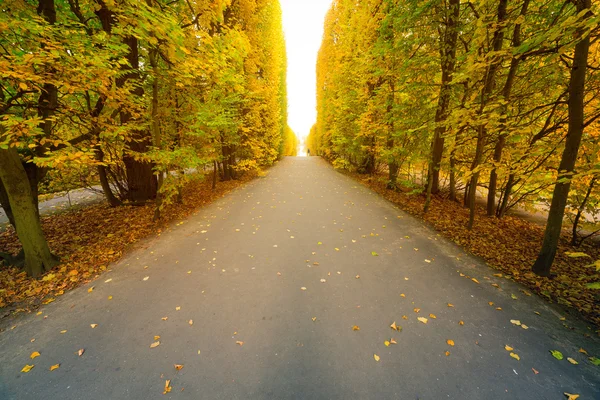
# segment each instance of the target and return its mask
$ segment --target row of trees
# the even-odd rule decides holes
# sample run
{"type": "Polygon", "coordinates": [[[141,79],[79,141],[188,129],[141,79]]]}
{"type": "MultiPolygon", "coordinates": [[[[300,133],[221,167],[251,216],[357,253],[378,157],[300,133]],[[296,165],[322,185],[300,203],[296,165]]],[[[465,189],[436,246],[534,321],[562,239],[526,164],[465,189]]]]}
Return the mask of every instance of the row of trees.
{"type": "Polygon", "coordinates": [[[433,194],[443,191],[454,201],[463,192],[462,202],[471,209],[469,229],[473,226],[477,191],[487,196],[487,214],[501,218],[513,205],[550,199],[551,204],[543,247],[532,270],[541,275],[548,275],[555,255],[565,210],[572,210],[576,219],[574,232],[583,215],[592,216],[600,207],[600,84],[600,5],[589,0],[483,0],[475,2],[455,0],[369,0],[363,1],[335,0],[326,18],[324,36],[317,67],[318,119],[308,139],[310,149],[332,161],[334,165],[366,173],[387,170],[390,188],[395,188],[400,179],[426,192],[425,212],[433,194]]]}
{"type": "Polygon", "coordinates": [[[180,197],[180,190],[189,178],[189,171],[203,172],[208,166],[222,180],[229,180],[248,170],[272,163],[286,152],[293,152],[295,136],[287,126],[286,59],[280,5],[277,0],[5,0],[0,6],[0,202],[16,230],[23,247],[24,266],[29,275],[36,276],[58,264],[43,236],[37,207],[39,183],[50,173],[54,176],[69,175],[74,170],[100,184],[110,206],[156,202],[155,217],[159,218],[164,206],[180,197]]]}

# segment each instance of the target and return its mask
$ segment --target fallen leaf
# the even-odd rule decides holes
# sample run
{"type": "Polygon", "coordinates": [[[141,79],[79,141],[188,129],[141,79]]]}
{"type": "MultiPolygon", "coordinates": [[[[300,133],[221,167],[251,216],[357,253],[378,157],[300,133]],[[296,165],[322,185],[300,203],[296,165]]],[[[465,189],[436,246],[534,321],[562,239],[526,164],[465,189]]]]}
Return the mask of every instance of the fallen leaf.
{"type": "Polygon", "coordinates": [[[379,256],[377,255],[379,254],[374,251],[371,252],[372,256],[379,256]]]}
{"type": "Polygon", "coordinates": [[[528,328],[528,326],[524,324],[521,324],[521,326],[522,328],[527,330],[528,328]]]}
{"type": "Polygon", "coordinates": [[[427,324],[428,320],[427,318],[422,317],[418,317],[417,319],[424,324],[427,324]]]}
{"type": "Polygon", "coordinates": [[[450,303],[448,303],[447,306],[450,307],[454,307],[454,305],[450,303]]]}
{"type": "Polygon", "coordinates": [[[398,331],[402,331],[402,327],[397,325],[396,326],[395,320],[390,326],[391,329],[398,331]]]}
{"type": "Polygon", "coordinates": [[[360,330],[359,326],[355,325],[352,327],[353,332],[354,331],[358,331],[360,330]]]}
{"type": "Polygon", "coordinates": [[[578,365],[579,363],[574,359],[570,357],[567,358],[567,359],[570,363],[574,365],[578,365]]]}
{"type": "Polygon", "coordinates": [[[475,278],[471,278],[472,281],[478,284],[481,283],[475,278]]]}
{"type": "Polygon", "coordinates": [[[429,317],[433,319],[437,319],[437,317],[433,314],[429,314],[429,317]]]}
{"type": "Polygon", "coordinates": [[[242,341],[236,341],[235,343],[241,346],[243,346],[244,342],[242,341]]]}
{"type": "Polygon", "coordinates": [[[464,321],[460,320],[462,321],[459,321],[459,325],[462,325],[460,326],[464,325],[464,321]]]}
{"type": "Polygon", "coordinates": [[[539,374],[539,371],[534,368],[532,368],[532,372],[533,371],[535,375],[539,374]]]}
{"type": "Polygon", "coordinates": [[[320,279],[321,284],[322,283],[325,283],[326,281],[326,279],[320,279]]]}
{"type": "Polygon", "coordinates": [[[312,320],[313,322],[316,321],[317,318],[316,317],[312,317],[312,320]]]}
{"type": "Polygon", "coordinates": [[[510,320],[511,324],[518,326],[522,325],[520,324],[522,323],[518,320],[510,320]]]}
{"type": "Polygon", "coordinates": [[[39,352],[35,351],[36,352],[32,352],[30,356],[31,359],[35,359],[35,358],[40,356],[41,354],[39,352]]]}
{"type": "Polygon", "coordinates": [[[491,306],[495,305],[494,304],[494,303],[490,301],[490,302],[487,303],[491,306]]]}
{"type": "Polygon", "coordinates": [[[431,263],[431,260],[425,259],[424,261],[427,263],[431,263]]]}
{"type": "Polygon", "coordinates": [[[406,297],[405,294],[404,295],[403,293],[399,295],[404,298],[406,297]]]}
{"type": "Polygon", "coordinates": [[[108,297],[108,300],[112,300],[113,298],[112,294],[111,296],[110,294],[108,297]]]}
{"type": "Polygon", "coordinates": [[[86,349],[81,348],[83,349],[79,349],[77,353],[80,358],[83,354],[84,354],[85,350],[86,349]]]}
{"type": "Polygon", "coordinates": [[[105,280],[104,283],[108,283],[112,281],[112,278],[105,280]]]}
{"type": "Polygon", "coordinates": [[[34,369],[34,365],[26,365],[22,368],[21,372],[26,373],[28,373],[33,367],[34,369]]]}
{"type": "Polygon", "coordinates": [[[188,322],[188,323],[191,327],[193,324],[193,320],[190,319],[188,322]]]}
{"type": "Polygon", "coordinates": [[[97,324],[90,324],[91,328],[93,329],[97,327],[99,325],[97,324]]]}
{"type": "Polygon", "coordinates": [[[93,286],[88,289],[88,293],[90,293],[94,290],[94,286],[93,286]]]}
{"type": "Polygon", "coordinates": [[[374,357],[375,361],[379,362],[380,361],[380,357],[376,354],[374,354],[374,357]]]}
{"type": "Polygon", "coordinates": [[[557,360],[562,360],[564,358],[562,353],[560,351],[554,350],[550,350],[550,352],[554,358],[559,359],[557,360]]]}
{"type": "Polygon", "coordinates": [[[308,289],[306,287],[302,287],[300,288],[302,291],[306,291],[308,289]]]}
{"type": "Polygon", "coordinates": [[[511,293],[511,297],[513,300],[517,300],[518,298],[516,295],[512,294],[511,293]]]}
{"type": "Polygon", "coordinates": [[[497,307],[496,310],[500,311],[503,309],[501,307],[497,307]]]}
{"type": "Polygon", "coordinates": [[[594,357],[589,357],[589,361],[594,365],[596,366],[600,366],[600,358],[594,357]]]}
{"type": "Polygon", "coordinates": [[[414,310],[412,310],[416,313],[419,313],[420,312],[420,308],[414,308],[414,310]]]}
{"type": "Polygon", "coordinates": [[[387,348],[388,347],[390,346],[390,342],[386,340],[385,342],[384,340],[384,344],[387,348]]]}
{"type": "Polygon", "coordinates": [[[60,366],[60,364],[54,364],[56,365],[52,365],[49,369],[51,371],[53,371],[59,368],[60,366]]]}
{"type": "Polygon", "coordinates": [[[567,398],[567,400],[576,400],[581,396],[578,394],[572,394],[565,392],[564,394],[567,398]]]}
{"type": "Polygon", "coordinates": [[[408,320],[408,317],[405,315],[403,315],[402,319],[404,320],[408,320]]]}
{"type": "Polygon", "coordinates": [[[359,279],[360,277],[360,275],[356,275],[355,278],[355,279],[359,279]]]}
{"type": "Polygon", "coordinates": [[[147,281],[149,278],[149,276],[147,276],[143,278],[143,281],[147,281]]]}
{"type": "Polygon", "coordinates": [[[393,338],[390,339],[390,344],[397,344],[396,340],[393,338]]]}
{"type": "Polygon", "coordinates": [[[154,338],[155,341],[157,341],[161,338],[160,337],[159,335],[155,335],[154,338]]]}
{"type": "Polygon", "coordinates": [[[512,352],[511,351],[510,356],[513,358],[517,360],[520,360],[520,358],[518,354],[512,352]]]}
{"type": "Polygon", "coordinates": [[[174,365],[175,369],[178,371],[180,371],[184,366],[185,365],[175,364],[174,365]]]}
{"type": "Polygon", "coordinates": [[[455,346],[455,344],[453,340],[449,339],[448,341],[447,339],[447,344],[451,346],[455,346]]]}
{"type": "Polygon", "coordinates": [[[582,348],[580,348],[578,352],[584,354],[589,355],[587,351],[582,348]]]}
{"type": "Polygon", "coordinates": [[[155,348],[159,346],[160,345],[160,341],[157,341],[153,343],[150,346],[150,348],[155,348]]]}
{"type": "Polygon", "coordinates": [[[171,380],[166,380],[165,383],[164,390],[163,394],[166,394],[171,392],[172,388],[170,385],[171,380]]]}
{"type": "Polygon", "coordinates": [[[505,345],[505,350],[508,351],[513,351],[514,349],[510,346],[509,345],[505,345]]]}
{"type": "Polygon", "coordinates": [[[447,356],[449,356],[451,353],[448,351],[446,351],[445,354],[447,356]]]}
{"type": "Polygon", "coordinates": [[[161,318],[163,321],[167,321],[168,319],[168,317],[163,317],[161,318]]]}

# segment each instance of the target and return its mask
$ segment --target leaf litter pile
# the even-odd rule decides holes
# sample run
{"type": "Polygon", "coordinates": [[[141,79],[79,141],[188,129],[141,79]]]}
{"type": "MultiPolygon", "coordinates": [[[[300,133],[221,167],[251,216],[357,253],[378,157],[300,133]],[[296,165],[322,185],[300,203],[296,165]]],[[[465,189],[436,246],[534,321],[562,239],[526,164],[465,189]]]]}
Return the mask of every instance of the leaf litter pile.
{"type": "Polygon", "coordinates": [[[553,268],[554,279],[540,277],[531,272],[531,268],[536,258],[543,239],[544,227],[514,216],[506,216],[501,219],[487,217],[481,208],[477,209],[474,228],[471,232],[466,228],[469,218],[469,209],[462,207],[459,203],[433,196],[428,214],[423,214],[424,196],[386,189],[387,178],[382,176],[374,178],[353,173],[347,174],[397,205],[401,209],[428,222],[439,232],[464,248],[469,252],[486,260],[490,266],[504,273],[510,278],[526,286],[539,295],[549,300],[575,309],[598,327],[600,326],[600,298],[597,291],[587,288],[586,284],[600,280],[600,273],[590,265],[595,260],[600,259],[600,247],[587,244],[575,248],[569,244],[569,239],[565,233],[560,242],[553,268]],[[591,257],[568,257],[569,252],[576,253],[585,253],[591,257]]]}
{"type": "MultiPolygon", "coordinates": [[[[91,281],[108,268],[108,264],[118,261],[131,245],[151,235],[158,235],[172,223],[180,221],[195,212],[197,208],[213,202],[232,190],[253,179],[257,174],[246,173],[238,180],[221,182],[211,191],[211,180],[193,180],[183,189],[183,204],[176,203],[168,206],[162,211],[162,219],[157,222],[153,222],[154,202],[144,206],[125,206],[112,208],[105,204],[90,205],[78,210],[42,217],[42,226],[52,251],[61,258],[61,265],[37,279],[30,278],[18,268],[0,266],[0,308],[9,306],[11,311],[30,311],[41,304],[48,304],[68,290],[91,281]]],[[[20,249],[20,244],[13,228],[10,226],[0,233],[0,251],[16,255],[20,249]]]]}

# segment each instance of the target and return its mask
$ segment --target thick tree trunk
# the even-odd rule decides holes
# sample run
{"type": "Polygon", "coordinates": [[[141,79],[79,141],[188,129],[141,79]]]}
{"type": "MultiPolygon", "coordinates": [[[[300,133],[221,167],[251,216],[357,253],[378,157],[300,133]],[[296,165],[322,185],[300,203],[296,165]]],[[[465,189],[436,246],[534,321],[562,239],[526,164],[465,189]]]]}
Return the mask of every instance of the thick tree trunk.
{"type": "Polygon", "coordinates": [[[460,15],[460,0],[449,0],[448,5],[448,15],[444,35],[440,35],[440,53],[442,77],[435,118],[436,125],[431,146],[431,161],[429,165],[426,202],[425,201],[424,212],[428,211],[429,206],[431,199],[431,195],[439,192],[439,181],[441,161],[443,156],[446,127],[445,122],[449,114],[451,91],[451,84],[456,61],[456,47],[458,35],[458,23],[460,15]]]}
{"type": "MultiPolygon", "coordinates": [[[[575,165],[584,127],[584,102],[586,70],[590,44],[589,34],[581,39],[584,34],[581,27],[577,34],[579,41],[576,45],[570,75],[568,109],[568,130],[564,149],[558,171],[558,175],[554,190],[546,226],[543,243],[539,254],[532,268],[533,272],[541,276],[549,276],[556,253],[562,227],[564,212],[568,197],[575,165]]],[[[591,0],[577,0],[576,7],[578,14],[588,10],[583,18],[588,20],[591,16],[591,0]]]]}
{"type": "Polygon", "coordinates": [[[52,254],[42,231],[40,220],[27,177],[19,156],[15,148],[0,149],[0,177],[3,181],[14,217],[16,225],[17,234],[23,247],[25,258],[25,270],[29,276],[36,277],[45,272],[50,270],[59,263],[58,258],[52,254]]]}
{"type": "MultiPolygon", "coordinates": [[[[153,165],[149,162],[141,160],[136,157],[136,153],[142,154],[147,152],[152,142],[151,134],[146,130],[137,129],[131,126],[127,146],[130,154],[126,153],[123,159],[125,166],[128,191],[128,200],[134,203],[143,203],[147,201],[155,199],[157,192],[157,180],[153,170],[153,165]]],[[[127,80],[132,79],[140,80],[139,67],[138,40],[132,36],[128,36],[123,40],[129,49],[127,57],[130,66],[123,67],[129,72],[117,80],[117,87],[123,87],[127,80]]],[[[121,124],[125,125],[133,121],[131,113],[123,109],[120,114],[121,124]]],[[[144,96],[144,91],[141,86],[137,86],[132,91],[133,95],[140,97],[144,96]]]]}
{"type": "Polygon", "coordinates": [[[3,209],[11,225],[16,229],[16,224],[14,218],[14,217],[7,193],[1,178],[0,179],[0,205],[3,209]]]}

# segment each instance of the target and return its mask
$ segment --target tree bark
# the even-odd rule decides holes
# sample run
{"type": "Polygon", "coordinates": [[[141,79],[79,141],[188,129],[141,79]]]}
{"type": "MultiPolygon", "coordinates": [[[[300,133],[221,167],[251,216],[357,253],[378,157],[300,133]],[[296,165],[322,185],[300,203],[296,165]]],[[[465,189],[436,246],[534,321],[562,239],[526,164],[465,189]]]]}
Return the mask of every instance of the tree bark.
{"type": "Polygon", "coordinates": [[[439,192],[439,180],[441,160],[443,156],[445,139],[444,135],[447,129],[445,123],[449,113],[451,93],[451,84],[456,61],[456,49],[458,34],[458,23],[460,15],[460,0],[449,0],[447,12],[448,16],[445,29],[444,34],[440,36],[440,53],[442,77],[435,118],[436,125],[431,146],[431,162],[429,166],[428,177],[426,201],[424,207],[424,212],[427,212],[431,201],[431,195],[439,192]]]}
{"type": "MultiPolygon", "coordinates": [[[[478,168],[482,161],[484,148],[486,143],[487,135],[487,131],[483,125],[477,128],[477,140],[475,156],[472,163],[471,168],[470,190],[468,200],[470,211],[469,221],[467,226],[470,231],[473,227],[475,215],[475,204],[479,175],[480,174],[478,168]]],[[[480,113],[483,113],[486,104],[494,88],[496,71],[500,65],[501,60],[496,56],[491,62],[487,70],[481,95],[481,100],[480,113]]],[[[504,34],[503,24],[506,19],[507,13],[507,6],[508,0],[500,0],[498,5],[497,14],[497,27],[492,40],[492,49],[496,54],[502,49],[504,34]]]]}
{"type": "Polygon", "coordinates": [[[25,259],[25,271],[29,276],[36,277],[59,264],[58,258],[52,254],[43,233],[39,217],[26,173],[16,149],[0,149],[0,178],[4,184],[14,217],[18,237],[23,247],[25,259]]]}
{"type": "MultiPolygon", "coordinates": [[[[136,154],[142,154],[147,152],[151,144],[152,140],[151,134],[146,130],[137,129],[132,126],[127,144],[128,150],[123,158],[125,166],[128,191],[128,199],[133,203],[143,203],[149,200],[155,199],[157,192],[157,180],[154,174],[152,163],[137,159],[136,154]]],[[[129,49],[127,57],[130,66],[123,67],[129,72],[117,80],[117,87],[123,87],[129,79],[140,80],[139,69],[138,40],[132,36],[128,36],[123,40],[129,49]]],[[[120,121],[122,125],[126,125],[131,122],[135,122],[130,112],[126,110],[122,110],[120,114],[120,121]]],[[[133,96],[142,97],[144,94],[144,89],[138,85],[132,91],[133,96]]]]}
{"type": "MultiPolygon", "coordinates": [[[[533,272],[541,276],[549,276],[556,253],[562,227],[564,212],[570,188],[571,182],[584,128],[584,103],[586,71],[590,44],[589,35],[585,35],[581,27],[577,32],[579,41],[576,45],[570,74],[568,108],[568,130],[564,149],[558,171],[558,175],[554,190],[546,226],[543,243],[539,254],[532,268],[533,272]]],[[[576,7],[578,15],[587,10],[583,17],[588,20],[591,16],[591,0],[577,0],[576,7]]]]}
{"type": "MultiPolygon", "coordinates": [[[[494,166],[490,173],[490,181],[488,189],[487,208],[487,216],[493,216],[496,211],[497,172],[497,166],[500,162],[502,158],[502,154],[506,141],[506,133],[502,131],[496,143],[493,156],[494,166]]],[[[513,57],[502,93],[504,101],[508,102],[510,98],[513,84],[519,65],[521,59],[517,57],[513,57]]],[[[521,39],[520,35],[521,29],[521,23],[516,23],[513,32],[512,47],[515,49],[521,45],[521,39]]],[[[520,16],[525,16],[527,12],[529,4],[529,0],[524,0],[520,12],[520,16]]],[[[501,130],[505,128],[506,117],[502,116],[501,130]]],[[[506,104],[503,108],[503,114],[506,114],[506,104]]]]}

